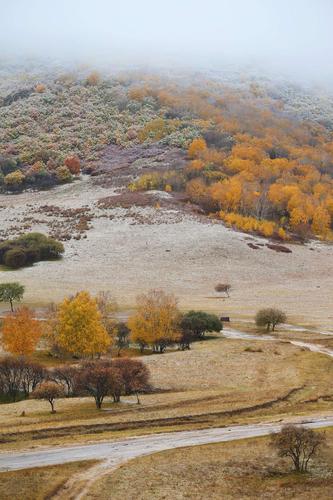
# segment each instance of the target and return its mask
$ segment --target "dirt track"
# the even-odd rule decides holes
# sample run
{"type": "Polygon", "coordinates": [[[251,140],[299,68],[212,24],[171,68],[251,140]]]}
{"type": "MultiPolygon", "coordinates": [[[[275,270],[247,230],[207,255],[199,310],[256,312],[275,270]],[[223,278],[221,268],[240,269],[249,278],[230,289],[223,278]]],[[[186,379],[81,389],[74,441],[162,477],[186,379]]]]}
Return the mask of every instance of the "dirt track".
{"type": "MultiPolygon", "coordinates": [[[[114,193],[113,189],[95,185],[93,179],[86,176],[83,180],[48,191],[0,196],[0,228],[14,235],[13,227],[24,227],[23,218],[45,204],[68,208],[87,207],[92,215],[91,228],[86,234],[88,238],[65,242],[65,255],[63,261],[38,263],[32,267],[10,272],[0,271],[0,281],[19,281],[26,285],[26,300],[32,304],[41,304],[62,299],[66,295],[84,288],[94,292],[104,289],[111,290],[122,307],[132,307],[137,293],[156,287],[174,292],[179,298],[181,307],[203,308],[237,317],[252,316],[261,306],[276,306],[286,310],[290,320],[311,324],[329,330],[333,329],[333,246],[313,242],[307,246],[289,245],[292,250],[290,254],[278,253],[265,247],[255,250],[248,247],[249,241],[266,244],[265,240],[229,230],[219,223],[215,224],[175,209],[147,207],[102,209],[97,207],[97,200],[114,193]],[[213,286],[220,281],[232,283],[233,289],[230,299],[223,301],[217,297],[213,286]]],[[[49,231],[48,223],[32,223],[31,230],[49,231]]],[[[48,219],[39,214],[37,220],[48,219]]]]}

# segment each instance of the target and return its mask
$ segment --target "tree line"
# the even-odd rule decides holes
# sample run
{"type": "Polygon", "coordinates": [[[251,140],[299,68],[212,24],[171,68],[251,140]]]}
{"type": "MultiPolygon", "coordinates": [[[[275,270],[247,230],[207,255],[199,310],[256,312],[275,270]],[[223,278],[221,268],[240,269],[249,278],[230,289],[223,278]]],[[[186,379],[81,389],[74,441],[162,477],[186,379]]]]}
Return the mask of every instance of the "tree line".
{"type": "Polygon", "coordinates": [[[139,393],[150,391],[149,376],[149,371],[145,364],[140,360],[128,358],[118,358],[111,360],[87,360],[77,365],[64,365],[48,369],[37,363],[21,357],[8,356],[0,359],[0,394],[2,401],[14,402],[28,397],[48,400],[51,405],[52,412],[54,412],[54,399],[61,397],[90,396],[94,398],[96,406],[99,410],[104,400],[108,395],[115,402],[120,402],[121,396],[135,394],[140,404],[139,393]]]}
{"type": "MultiPolygon", "coordinates": [[[[219,331],[223,328],[218,316],[201,311],[189,311],[185,313],[180,313],[175,296],[159,290],[152,290],[137,297],[137,307],[135,313],[129,318],[127,323],[117,321],[115,316],[117,305],[109,292],[101,292],[94,298],[85,290],[73,296],[67,297],[59,304],[50,306],[45,322],[40,321],[34,317],[34,312],[25,306],[21,306],[2,319],[2,342],[6,351],[18,356],[25,356],[33,354],[42,338],[47,344],[52,354],[59,357],[69,355],[76,358],[99,357],[109,351],[111,347],[116,347],[118,355],[131,344],[139,346],[141,352],[148,348],[157,353],[163,353],[168,346],[176,345],[183,350],[189,349],[192,343],[203,338],[206,332],[219,331]]],[[[23,292],[18,282],[0,285],[0,301],[8,301],[12,305],[14,300],[21,300],[23,292]]]]}

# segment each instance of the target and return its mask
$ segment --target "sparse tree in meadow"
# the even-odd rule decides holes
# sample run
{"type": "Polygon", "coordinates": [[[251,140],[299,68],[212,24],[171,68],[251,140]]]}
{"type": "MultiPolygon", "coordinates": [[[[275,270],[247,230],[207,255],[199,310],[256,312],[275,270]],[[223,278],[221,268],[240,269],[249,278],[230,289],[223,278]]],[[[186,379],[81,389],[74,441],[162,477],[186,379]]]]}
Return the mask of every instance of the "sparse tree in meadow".
{"type": "Polygon", "coordinates": [[[255,318],[256,325],[259,327],[265,327],[268,332],[271,330],[274,331],[277,325],[286,322],[287,318],[286,314],[282,311],[278,309],[274,308],[266,308],[258,311],[255,318]]]}
{"type": "Polygon", "coordinates": [[[158,352],[163,353],[168,345],[176,343],[180,338],[180,330],[179,326],[180,314],[177,305],[177,301],[174,295],[158,290],[152,290],[145,294],[140,295],[137,299],[137,312],[128,320],[128,325],[131,331],[131,340],[136,343],[144,345],[144,344],[152,346],[154,352],[158,352]]]}
{"type": "Polygon", "coordinates": [[[19,283],[17,282],[14,282],[10,283],[4,283],[0,284],[0,302],[8,302],[10,305],[12,313],[14,311],[13,306],[13,302],[18,301],[16,302],[20,302],[23,297],[25,289],[25,287],[19,283]]]}
{"type": "Polygon", "coordinates": [[[218,293],[225,294],[225,296],[229,298],[230,297],[231,285],[227,283],[218,283],[215,287],[215,291],[218,293]]]}
{"type": "Polygon", "coordinates": [[[180,326],[182,334],[180,340],[180,346],[182,350],[189,349],[192,342],[201,338],[204,336],[205,332],[211,332],[215,331],[218,332],[222,330],[222,324],[220,320],[216,315],[207,313],[202,311],[190,311],[183,315],[180,322],[180,326]]]}
{"type": "Polygon", "coordinates": [[[55,325],[56,339],[57,344],[65,351],[79,357],[99,355],[106,352],[110,346],[111,340],[103,323],[102,316],[98,308],[97,301],[88,294],[85,290],[72,297],[67,298],[59,305],[57,313],[57,324],[55,325]]]}
{"type": "Polygon", "coordinates": [[[54,407],[55,399],[62,397],[64,393],[63,387],[55,382],[51,381],[47,381],[40,384],[39,385],[32,394],[32,397],[36,399],[45,399],[50,403],[51,407],[51,413],[57,413],[54,407]]]}
{"type": "Polygon", "coordinates": [[[22,356],[31,355],[35,350],[40,339],[42,332],[40,321],[34,318],[34,313],[27,307],[23,306],[3,319],[2,330],[2,339],[5,350],[15,355],[22,356]]]}
{"type": "Polygon", "coordinates": [[[326,442],[325,434],[316,432],[311,429],[295,425],[285,425],[281,431],[271,436],[271,446],[276,449],[280,457],[287,457],[292,460],[295,471],[303,473],[308,470],[309,461],[315,457],[326,442]]]}
{"type": "Polygon", "coordinates": [[[127,325],[123,322],[120,322],[115,325],[114,331],[115,337],[115,344],[117,348],[117,352],[118,358],[120,355],[122,350],[128,347],[129,346],[129,342],[130,330],[127,325]]]}

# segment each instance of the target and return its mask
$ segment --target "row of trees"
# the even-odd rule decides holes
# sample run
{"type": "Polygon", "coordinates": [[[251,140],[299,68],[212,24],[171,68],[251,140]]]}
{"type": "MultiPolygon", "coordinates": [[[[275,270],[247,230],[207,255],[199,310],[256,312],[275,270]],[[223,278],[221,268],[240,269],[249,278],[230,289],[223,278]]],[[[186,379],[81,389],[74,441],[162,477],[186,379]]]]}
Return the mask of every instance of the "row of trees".
{"type": "Polygon", "coordinates": [[[149,391],[149,370],[140,360],[128,358],[119,358],[112,360],[97,360],[87,361],[77,366],[65,365],[51,369],[47,369],[37,363],[32,362],[23,358],[8,356],[0,360],[0,393],[3,400],[12,401],[29,397],[49,400],[54,412],[53,400],[62,396],[70,397],[88,395],[94,398],[97,409],[101,408],[104,398],[110,395],[114,402],[119,402],[122,395],[128,395],[135,394],[139,403],[139,393],[149,391]]]}
{"type": "MultiPolygon", "coordinates": [[[[206,332],[218,331],[222,330],[222,324],[216,315],[200,311],[190,311],[184,314],[179,311],[176,298],[172,295],[159,290],[153,290],[138,297],[136,311],[128,320],[127,324],[115,320],[116,304],[108,292],[100,292],[95,299],[86,291],[79,292],[74,296],[68,297],[59,305],[50,307],[46,321],[41,322],[34,317],[34,312],[24,306],[19,308],[4,318],[2,324],[2,341],[6,351],[19,356],[31,355],[35,350],[43,335],[53,353],[59,356],[69,354],[77,358],[98,357],[107,352],[114,345],[119,353],[131,343],[139,345],[141,351],[149,347],[155,352],[163,353],[167,347],[176,344],[183,350],[190,348],[191,343],[202,338],[206,332]]],[[[14,299],[19,300],[24,293],[17,282],[0,286],[0,300],[8,300],[12,304],[14,299]]]]}

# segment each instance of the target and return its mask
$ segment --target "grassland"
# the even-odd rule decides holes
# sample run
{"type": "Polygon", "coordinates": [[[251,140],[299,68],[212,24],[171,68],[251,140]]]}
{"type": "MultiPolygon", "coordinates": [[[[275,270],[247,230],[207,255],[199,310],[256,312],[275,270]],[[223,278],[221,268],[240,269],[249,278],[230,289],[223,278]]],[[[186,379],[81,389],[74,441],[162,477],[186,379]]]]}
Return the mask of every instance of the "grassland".
{"type": "Polygon", "coordinates": [[[292,473],[289,461],[276,457],[268,445],[269,438],[258,438],[226,443],[192,447],[167,451],[133,460],[110,474],[100,478],[92,487],[88,494],[84,495],[85,500],[105,499],[112,495],[112,500],[130,499],[135,498],[139,500],[179,500],[188,498],[192,500],[211,498],[215,500],[226,499],[287,499],[294,498],[298,500],[326,499],[332,498],[333,478],[333,430],[326,431],[329,446],[322,453],[319,460],[313,464],[310,473],[305,475],[292,473]]]}
{"type": "Polygon", "coordinates": [[[228,340],[220,336],[196,344],[187,352],[175,351],[160,355],[151,355],[142,358],[151,371],[151,382],[156,389],[156,393],[143,395],[141,405],[136,405],[134,397],[124,397],[120,404],[114,404],[106,400],[103,411],[97,411],[92,398],[76,398],[62,399],[56,402],[57,413],[51,415],[48,402],[31,400],[1,405],[0,426],[1,449],[28,448],[44,445],[69,444],[115,438],[130,435],[180,429],[216,426],[231,423],[277,419],[296,414],[324,413],[332,410],[333,396],[331,384],[333,368],[332,359],[324,355],[309,352],[286,343],[274,342],[228,340]],[[252,353],[246,348],[253,347],[252,353]]]}
{"type": "Polygon", "coordinates": [[[53,498],[61,488],[74,474],[81,473],[93,465],[95,461],[86,461],[84,462],[74,462],[69,464],[28,469],[24,470],[7,472],[1,474],[0,489],[0,498],[3,500],[43,500],[53,498]]]}

